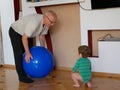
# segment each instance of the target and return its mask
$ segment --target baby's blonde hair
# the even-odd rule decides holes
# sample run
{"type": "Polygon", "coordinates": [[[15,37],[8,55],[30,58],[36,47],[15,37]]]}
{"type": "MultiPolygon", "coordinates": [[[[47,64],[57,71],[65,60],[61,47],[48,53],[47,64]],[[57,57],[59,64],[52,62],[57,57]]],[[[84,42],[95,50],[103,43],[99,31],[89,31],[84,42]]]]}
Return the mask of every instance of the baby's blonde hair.
{"type": "Polygon", "coordinates": [[[91,51],[89,47],[85,45],[81,45],[83,46],[79,46],[78,49],[79,54],[82,54],[82,57],[85,58],[89,57],[91,53],[91,51]]]}

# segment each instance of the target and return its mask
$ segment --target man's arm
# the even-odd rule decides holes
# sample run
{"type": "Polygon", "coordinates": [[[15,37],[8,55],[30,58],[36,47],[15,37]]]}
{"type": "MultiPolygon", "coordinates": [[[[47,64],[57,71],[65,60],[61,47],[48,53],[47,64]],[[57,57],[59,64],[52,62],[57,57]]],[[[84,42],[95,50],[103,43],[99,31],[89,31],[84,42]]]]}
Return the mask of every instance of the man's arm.
{"type": "Polygon", "coordinates": [[[39,37],[40,45],[44,47],[45,47],[45,41],[46,43],[45,35],[41,34],[39,37]]]}
{"type": "Polygon", "coordinates": [[[32,56],[29,49],[28,40],[28,36],[24,34],[22,37],[22,40],[23,44],[26,54],[25,58],[26,62],[30,63],[28,62],[30,62],[30,58],[32,58],[32,56]]]}

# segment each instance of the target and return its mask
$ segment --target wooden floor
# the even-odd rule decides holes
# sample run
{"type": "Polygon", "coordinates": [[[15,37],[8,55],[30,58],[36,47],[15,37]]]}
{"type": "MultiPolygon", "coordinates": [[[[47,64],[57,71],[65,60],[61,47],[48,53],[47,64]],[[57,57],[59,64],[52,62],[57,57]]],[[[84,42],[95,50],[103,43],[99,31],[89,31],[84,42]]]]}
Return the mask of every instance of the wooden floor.
{"type": "Polygon", "coordinates": [[[90,89],[86,87],[84,88],[82,84],[81,83],[81,87],[77,88],[73,87],[73,82],[71,78],[71,72],[67,71],[57,70],[52,71],[52,73],[48,76],[45,78],[34,79],[35,81],[34,83],[28,84],[19,82],[17,76],[16,71],[13,69],[0,68],[0,90],[120,90],[120,79],[100,77],[93,77],[92,81],[93,83],[93,89],[90,89]]]}

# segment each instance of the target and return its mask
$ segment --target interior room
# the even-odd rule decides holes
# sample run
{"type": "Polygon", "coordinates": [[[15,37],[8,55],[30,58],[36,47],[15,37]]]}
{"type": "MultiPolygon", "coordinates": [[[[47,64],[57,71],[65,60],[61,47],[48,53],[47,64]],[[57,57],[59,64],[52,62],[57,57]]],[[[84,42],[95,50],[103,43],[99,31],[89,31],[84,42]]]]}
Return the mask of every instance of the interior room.
{"type": "MultiPolygon", "coordinates": [[[[108,0],[109,3],[104,3],[107,1],[104,0],[99,0],[97,2],[110,5],[100,5],[96,2],[97,0],[1,0],[0,3],[0,79],[0,90],[104,90],[108,89],[113,90],[120,90],[120,64],[119,66],[120,60],[119,61],[120,55],[119,56],[120,51],[120,23],[119,25],[120,17],[120,0],[108,0]],[[18,76],[16,70],[15,62],[14,58],[14,54],[12,46],[9,35],[9,29],[12,23],[28,15],[35,14],[44,14],[47,10],[51,10],[55,12],[57,16],[57,20],[54,26],[50,27],[48,35],[46,35],[46,48],[51,54],[53,58],[54,62],[53,67],[49,73],[45,77],[37,78],[33,77],[34,82],[29,84],[18,81],[18,76]],[[87,83],[80,82],[80,87],[73,87],[74,82],[73,82],[71,74],[74,66],[79,57],[78,50],[78,46],[85,45],[89,47],[91,51],[91,55],[87,58],[91,61],[91,69],[92,75],[91,80],[92,84],[92,88],[89,88],[87,83]],[[105,1],[105,2],[99,2],[101,1],[105,1]]],[[[39,42],[39,37],[36,37],[30,40],[31,45],[32,47],[37,46],[42,46],[39,42]]],[[[32,68],[31,71],[35,71],[32,68]]]]}

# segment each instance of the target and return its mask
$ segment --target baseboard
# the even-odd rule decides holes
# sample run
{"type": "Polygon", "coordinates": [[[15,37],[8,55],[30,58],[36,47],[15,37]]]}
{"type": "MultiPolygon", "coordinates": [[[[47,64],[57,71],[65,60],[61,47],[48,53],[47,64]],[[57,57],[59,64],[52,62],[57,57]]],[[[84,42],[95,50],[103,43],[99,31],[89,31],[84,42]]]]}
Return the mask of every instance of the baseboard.
{"type": "Polygon", "coordinates": [[[60,70],[71,71],[71,68],[67,67],[62,67],[56,66],[55,68],[56,70],[60,70]]]}
{"type": "MultiPolygon", "coordinates": [[[[99,72],[92,72],[94,78],[95,77],[101,77],[114,78],[120,78],[120,74],[107,73],[99,72]]],[[[61,70],[70,71],[72,70],[72,68],[64,67],[56,67],[57,70],[61,70]]]]}
{"type": "Polygon", "coordinates": [[[15,65],[4,64],[3,66],[4,68],[15,69],[15,65]]]}
{"type": "MultiPolygon", "coordinates": [[[[115,78],[120,78],[120,74],[107,73],[99,72],[93,72],[93,77],[102,77],[115,78]]],[[[59,70],[70,71],[71,73],[72,68],[68,67],[61,67],[57,66],[56,65],[55,70],[59,70]]],[[[3,66],[4,68],[15,69],[15,65],[11,65],[5,64],[3,66]]]]}
{"type": "Polygon", "coordinates": [[[97,72],[93,72],[93,78],[95,76],[99,77],[103,77],[114,78],[120,78],[120,74],[114,73],[109,73],[97,72]]]}

